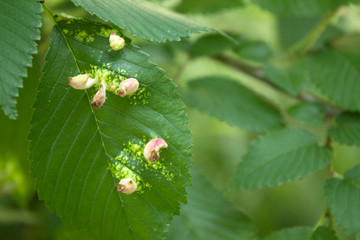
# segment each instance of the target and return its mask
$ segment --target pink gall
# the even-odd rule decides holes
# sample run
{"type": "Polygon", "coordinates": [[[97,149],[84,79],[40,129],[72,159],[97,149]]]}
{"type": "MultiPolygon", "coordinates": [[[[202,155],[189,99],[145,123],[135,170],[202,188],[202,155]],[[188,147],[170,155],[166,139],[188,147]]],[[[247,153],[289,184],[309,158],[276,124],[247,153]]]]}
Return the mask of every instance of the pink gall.
{"type": "Polygon", "coordinates": [[[98,109],[99,108],[104,104],[106,97],[106,83],[104,82],[103,81],[100,85],[98,90],[94,97],[93,96],[92,106],[98,109]]]}
{"type": "Polygon", "coordinates": [[[131,78],[124,80],[120,83],[119,87],[116,92],[116,93],[122,97],[135,93],[138,90],[139,84],[138,80],[134,78],[131,78]]]}
{"type": "Polygon", "coordinates": [[[150,160],[148,161],[153,162],[156,160],[160,157],[159,152],[161,148],[167,148],[168,146],[166,142],[162,139],[160,138],[156,138],[158,139],[153,139],[149,141],[146,145],[144,149],[144,155],[145,159],[150,160]]]}
{"type": "Polygon", "coordinates": [[[117,191],[120,192],[127,194],[130,194],[136,191],[137,189],[137,184],[131,179],[122,179],[117,186],[117,191]]]}
{"type": "Polygon", "coordinates": [[[97,78],[93,79],[89,77],[89,74],[80,74],[74,77],[70,77],[68,78],[70,86],[76,89],[87,89],[93,86],[97,81],[97,78]]]}

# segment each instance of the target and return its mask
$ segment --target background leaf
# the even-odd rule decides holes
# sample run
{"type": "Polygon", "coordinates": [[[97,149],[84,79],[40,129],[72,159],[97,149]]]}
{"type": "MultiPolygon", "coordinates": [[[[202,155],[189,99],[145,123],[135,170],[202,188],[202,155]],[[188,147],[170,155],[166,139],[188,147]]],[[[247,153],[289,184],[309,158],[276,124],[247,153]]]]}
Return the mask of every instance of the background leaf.
{"type": "Polygon", "coordinates": [[[320,125],[324,123],[325,113],[326,115],[326,110],[324,106],[318,103],[306,102],[302,102],[291,107],[288,111],[289,115],[305,123],[315,125],[320,125]]]}
{"type": "Polygon", "coordinates": [[[332,158],[330,151],[324,147],[320,147],[315,136],[305,131],[294,129],[282,129],[282,130],[270,133],[268,135],[262,136],[252,144],[244,158],[237,166],[230,186],[235,189],[241,188],[244,189],[253,189],[266,187],[270,187],[283,184],[285,182],[294,180],[305,176],[323,168],[329,163],[332,158]]]}
{"type": "Polygon", "coordinates": [[[208,77],[204,77],[190,81],[188,85],[188,90],[186,93],[186,100],[190,105],[208,113],[211,115],[232,125],[252,131],[263,131],[269,129],[281,127],[281,117],[278,111],[264,100],[246,88],[226,77],[216,76],[210,76],[208,77]]]}
{"type": "Polygon", "coordinates": [[[56,211],[63,221],[73,223],[78,226],[88,228],[90,233],[105,239],[116,239],[120,236],[124,239],[161,239],[164,226],[170,222],[172,215],[179,212],[179,202],[185,202],[186,187],[191,182],[188,168],[191,164],[191,155],[188,149],[192,144],[190,133],[186,126],[187,119],[183,111],[184,106],[173,84],[164,75],[164,71],[158,68],[147,60],[148,56],[129,43],[121,51],[115,52],[110,49],[107,37],[102,36],[113,31],[106,26],[83,20],[66,19],[54,27],[52,38],[37,96],[30,135],[31,144],[30,148],[31,172],[36,181],[39,198],[44,200],[49,209],[56,211]],[[94,70],[114,73],[113,77],[136,77],[140,83],[140,90],[130,97],[121,98],[109,92],[104,106],[97,110],[91,107],[91,100],[96,90],[76,90],[69,87],[67,77],[76,75],[80,72],[88,72],[94,70]],[[162,137],[170,146],[161,152],[161,158],[155,164],[151,164],[143,158],[142,152],[146,141],[155,137],[162,137]],[[116,185],[119,179],[129,177],[135,180],[140,188],[134,194],[126,195],[116,191],[116,185]]]}
{"type": "Polygon", "coordinates": [[[337,224],[345,229],[348,234],[356,236],[356,238],[360,238],[360,214],[359,216],[360,208],[360,166],[358,165],[347,172],[342,180],[333,178],[328,180],[325,187],[325,194],[327,199],[327,203],[331,210],[331,212],[335,219],[337,224]]]}
{"type": "Polygon", "coordinates": [[[348,145],[355,145],[360,146],[360,114],[358,113],[352,113],[346,112],[339,115],[336,119],[336,125],[330,128],[328,131],[329,136],[334,140],[340,143],[348,145]]]}
{"type": "Polygon", "coordinates": [[[0,52],[0,104],[4,112],[10,119],[17,119],[16,100],[18,96],[18,88],[22,88],[22,79],[27,76],[27,67],[31,67],[32,63],[32,54],[37,54],[37,45],[35,41],[40,39],[40,33],[41,21],[39,13],[42,11],[41,5],[39,2],[31,0],[20,0],[6,1],[0,1],[0,45],[2,46],[0,52]]]}
{"type": "Polygon", "coordinates": [[[275,232],[271,234],[262,240],[305,240],[310,238],[312,232],[312,228],[308,227],[295,227],[293,228],[285,229],[278,231],[275,232]]]}
{"type": "Polygon", "coordinates": [[[250,240],[257,239],[256,234],[256,228],[249,218],[242,214],[242,213],[231,207],[231,203],[226,200],[222,195],[222,193],[214,189],[208,181],[200,174],[198,170],[194,169],[191,171],[192,179],[192,186],[188,188],[188,202],[186,205],[182,205],[180,216],[175,217],[166,238],[172,240],[184,240],[201,239],[216,240],[220,239],[225,240],[250,240]]]}
{"type": "Polygon", "coordinates": [[[180,15],[167,10],[148,2],[135,0],[99,0],[95,1],[81,0],[72,0],[76,6],[81,6],[91,14],[95,14],[100,18],[106,21],[110,21],[122,29],[125,29],[134,36],[138,35],[147,40],[161,42],[176,40],[179,41],[181,37],[189,37],[191,33],[196,33],[209,30],[210,29],[192,21],[180,15]]]}
{"type": "Polygon", "coordinates": [[[332,231],[329,227],[325,227],[323,226],[318,228],[317,228],[314,232],[311,237],[311,240],[338,240],[338,238],[333,230],[332,231]]]}
{"type": "Polygon", "coordinates": [[[175,10],[182,13],[212,13],[223,10],[229,8],[233,8],[238,7],[243,5],[243,1],[241,0],[220,0],[222,1],[214,0],[199,0],[195,1],[189,0],[183,0],[176,6],[175,10]]]}
{"type": "Polygon", "coordinates": [[[293,0],[290,2],[286,0],[254,0],[255,3],[259,4],[259,6],[276,14],[281,15],[309,16],[311,16],[325,13],[331,10],[334,10],[343,5],[351,3],[358,3],[358,0],[293,0]]]}
{"type": "Polygon", "coordinates": [[[352,60],[344,55],[334,51],[327,50],[316,53],[305,60],[304,67],[310,70],[310,80],[315,83],[328,98],[333,101],[339,106],[351,110],[360,110],[360,95],[358,94],[360,91],[360,69],[358,65],[353,63],[352,60]]]}

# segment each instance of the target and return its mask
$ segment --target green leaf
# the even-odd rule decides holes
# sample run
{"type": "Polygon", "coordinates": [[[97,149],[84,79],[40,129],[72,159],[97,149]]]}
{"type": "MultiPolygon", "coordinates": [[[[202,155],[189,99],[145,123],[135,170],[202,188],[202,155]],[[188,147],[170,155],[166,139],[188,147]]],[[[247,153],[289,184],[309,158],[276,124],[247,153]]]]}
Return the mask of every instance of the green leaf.
{"type": "Polygon", "coordinates": [[[355,145],[360,146],[360,114],[358,113],[353,113],[345,112],[336,118],[336,125],[330,128],[328,131],[329,136],[334,140],[340,143],[348,145],[355,145]]]}
{"type": "Polygon", "coordinates": [[[289,115],[300,121],[301,121],[307,124],[318,125],[320,125],[324,123],[325,113],[326,115],[326,110],[324,106],[320,104],[316,103],[308,102],[303,102],[298,104],[291,107],[288,111],[289,115]]]}
{"type": "Polygon", "coordinates": [[[190,105],[208,113],[213,116],[230,124],[247,130],[260,132],[266,130],[282,126],[281,117],[278,111],[265,101],[249,90],[241,85],[225,77],[217,76],[209,76],[190,81],[188,86],[189,88],[186,94],[186,100],[190,105]]]}
{"type": "Polygon", "coordinates": [[[225,9],[238,7],[243,6],[243,0],[220,0],[222,1],[214,0],[199,0],[195,1],[189,0],[183,0],[176,6],[175,10],[182,13],[212,13],[223,10],[225,9]]]}
{"type": "Polygon", "coordinates": [[[222,193],[214,189],[211,184],[200,174],[198,170],[194,169],[191,171],[192,179],[192,186],[188,188],[188,203],[183,205],[182,206],[180,216],[175,216],[173,223],[167,236],[167,239],[172,240],[190,240],[195,239],[220,240],[250,240],[257,239],[256,233],[257,231],[250,219],[237,210],[231,207],[231,203],[226,200],[222,195],[222,193]]]}
{"type": "Polygon", "coordinates": [[[37,54],[37,45],[35,41],[40,39],[40,35],[41,19],[39,13],[42,11],[41,4],[34,0],[5,0],[0,2],[0,43],[1,47],[0,56],[0,105],[7,116],[12,119],[17,119],[16,99],[18,96],[18,88],[22,88],[22,79],[27,76],[27,67],[31,67],[32,63],[32,54],[37,54]]]}
{"type": "Polygon", "coordinates": [[[311,16],[316,15],[323,14],[331,10],[334,10],[343,5],[351,3],[358,3],[360,0],[293,0],[290,2],[287,0],[252,0],[260,6],[260,7],[270,11],[278,15],[283,15],[306,16],[311,16]]]}
{"type": "Polygon", "coordinates": [[[338,240],[338,237],[337,237],[335,232],[328,227],[326,227],[322,226],[322,227],[317,228],[313,234],[312,233],[311,240],[338,240]]]}
{"type": "Polygon", "coordinates": [[[190,182],[189,167],[192,163],[189,148],[192,144],[191,135],[186,125],[187,119],[183,111],[184,107],[174,85],[164,75],[164,71],[148,60],[148,56],[137,48],[128,43],[124,49],[116,52],[109,47],[108,35],[113,30],[104,25],[77,19],[66,19],[55,25],[52,35],[51,42],[38,91],[29,139],[31,140],[30,150],[31,174],[36,180],[39,198],[44,199],[48,208],[55,210],[62,220],[83,228],[87,228],[90,233],[102,239],[147,239],[162,239],[164,226],[170,222],[172,215],[179,213],[180,203],[186,201],[186,187],[190,182]],[[68,84],[67,77],[90,72],[92,77],[103,78],[107,81],[118,81],[125,78],[136,77],[140,83],[139,90],[131,96],[121,97],[108,91],[105,104],[99,109],[91,108],[91,102],[96,89],[78,90],[71,88],[68,84]],[[161,158],[152,164],[143,157],[144,144],[154,137],[162,137],[170,147],[161,151],[161,158]],[[130,195],[117,192],[116,184],[123,178],[131,178],[138,184],[138,190],[130,195]],[[108,77],[103,77],[105,73],[110,73],[108,77]]]}
{"type": "Polygon", "coordinates": [[[102,0],[93,1],[85,0],[71,0],[77,6],[81,6],[91,14],[95,14],[100,18],[106,21],[110,21],[122,29],[125,29],[134,36],[137,35],[147,40],[161,42],[176,40],[179,41],[181,37],[189,37],[191,33],[198,33],[198,32],[210,30],[208,27],[203,26],[188,19],[183,16],[167,10],[148,2],[135,0],[118,0],[114,1],[102,0]]]}
{"type": "Polygon", "coordinates": [[[286,63],[286,64],[278,62],[270,63],[265,65],[265,71],[270,81],[293,96],[296,96],[300,91],[304,84],[306,80],[306,76],[300,62],[295,63],[291,64],[286,63]]]}
{"type": "Polygon", "coordinates": [[[229,37],[227,37],[223,34],[215,33],[210,33],[212,34],[207,34],[203,36],[196,40],[192,47],[191,52],[194,57],[204,56],[205,55],[209,56],[218,54],[224,51],[225,50],[231,49],[237,46],[237,42],[229,37]]]}
{"type": "Polygon", "coordinates": [[[347,109],[360,111],[360,95],[358,94],[360,91],[360,69],[357,65],[353,64],[351,59],[346,57],[346,56],[334,51],[326,50],[313,55],[307,58],[304,63],[304,68],[309,69],[311,81],[315,83],[328,98],[333,101],[339,106],[347,109]]]}
{"type": "Polygon", "coordinates": [[[359,216],[360,208],[360,167],[359,165],[351,169],[347,172],[342,180],[333,178],[328,180],[325,187],[325,195],[327,199],[327,203],[330,208],[331,212],[335,219],[337,224],[345,229],[348,234],[353,235],[357,238],[360,238],[360,214],[359,216]]]}
{"type": "Polygon", "coordinates": [[[268,236],[263,239],[264,240],[305,240],[310,238],[312,232],[312,228],[308,227],[293,227],[295,228],[290,228],[281,230],[274,232],[268,236]]]}
{"type": "Polygon", "coordinates": [[[325,167],[331,161],[332,156],[328,148],[318,146],[318,141],[315,136],[305,131],[294,129],[282,129],[282,130],[262,136],[252,144],[244,158],[237,166],[230,186],[234,189],[242,188],[243,189],[254,189],[266,187],[272,187],[276,185],[280,185],[285,182],[294,180],[315,172],[325,167]]]}

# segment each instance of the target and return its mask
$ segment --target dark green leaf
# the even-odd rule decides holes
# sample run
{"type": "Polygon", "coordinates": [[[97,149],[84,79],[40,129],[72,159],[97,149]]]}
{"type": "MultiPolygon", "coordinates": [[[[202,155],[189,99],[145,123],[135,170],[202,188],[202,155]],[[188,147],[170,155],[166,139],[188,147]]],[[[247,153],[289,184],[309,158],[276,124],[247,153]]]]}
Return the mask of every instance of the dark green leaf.
{"type": "Polygon", "coordinates": [[[237,167],[234,173],[231,185],[232,189],[254,189],[266,187],[270,187],[283,184],[285,182],[294,180],[315,172],[325,167],[331,161],[332,157],[331,153],[327,148],[319,146],[318,141],[315,136],[305,131],[294,129],[282,129],[282,130],[262,136],[252,144],[247,153],[237,167]]]}
{"type": "Polygon", "coordinates": [[[285,229],[278,231],[274,232],[262,240],[305,240],[310,238],[312,232],[312,228],[308,227],[295,227],[293,228],[285,229]]]}
{"type": "MultiPolygon", "coordinates": [[[[38,91],[29,139],[30,143],[31,174],[36,180],[39,198],[44,200],[49,209],[56,211],[63,221],[73,223],[77,226],[85,227],[94,235],[102,239],[145,239],[162,239],[164,226],[169,223],[173,215],[179,212],[179,202],[186,202],[186,187],[191,182],[188,168],[191,164],[191,154],[188,149],[192,144],[190,131],[186,127],[187,119],[183,110],[184,106],[174,84],[164,76],[164,71],[149,61],[147,55],[128,43],[124,49],[116,52],[111,50],[106,33],[112,32],[107,26],[77,19],[65,19],[57,24],[54,28],[51,42],[38,91]],[[104,80],[109,81],[114,79],[136,77],[140,83],[140,88],[136,94],[122,98],[108,91],[105,104],[99,109],[91,108],[91,101],[96,89],[78,90],[69,87],[67,77],[89,72],[95,77],[95,73],[110,73],[104,80]],[[161,151],[161,158],[151,165],[142,155],[145,142],[156,137],[162,137],[170,147],[161,151]],[[132,178],[139,186],[137,191],[129,195],[117,192],[116,186],[121,178],[132,178]]],[[[97,74],[98,79],[103,75],[97,74]]]]}
{"type": "Polygon", "coordinates": [[[249,90],[241,85],[225,77],[217,76],[210,76],[193,80],[189,82],[189,89],[186,93],[186,100],[190,105],[208,113],[213,116],[228,123],[250,131],[262,131],[273,128],[277,128],[282,125],[280,114],[270,105],[265,101],[249,90]]]}
{"type": "Polygon", "coordinates": [[[328,98],[336,103],[337,105],[350,110],[356,110],[360,111],[360,95],[358,94],[360,91],[360,67],[352,63],[352,60],[337,52],[328,50],[320,52],[309,57],[304,62],[304,68],[310,70],[310,80],[315,83],[328,98]]]}
{"type": "Polygon", "coordinates": [[[259,6],[274,13],[278,15],[285,15],[306,16],[310,16],[322,14],[327,12],[331,10],[334,10],[343,5],[351,3],[358,3],[360,0],[293,0],[290,2],[287,0],[254,0],[255,3],[259,4],[259,6]]]}
{"type": "Polygon", "coordinates": [[[254,41],[243,39],[240,43],[239,47],[237,47],[234,51],[237,55],[243,59],[255,62],[259,62],[262,63],[266,61],[270,58],[272,54],[272,50],[270,48],[265,42],[259,41],[254,41]]]}
{"type": "Polygon", "coordinates": [[[114,0],[116,1],[102,0],[93,1],[85,0],[72,0],[76,6],[81,6],[91,14],[95,14],[100,18],[106,21],[110,21],[122,29],[125,29],[134,36],[138,35],[147,40],[160,42],[164,42],[167,40],[180,40],[180,37],[189,37],[191,33],[196,33],[209,30],[210,29],[192,21],[180,15],[167,10],[148,2],[135,0],[114,0]]]}
{"type": "Polygon", "coordinates": [[[192,186],[188,188],[188,203],[182,206],[180,216],[176,216],[168,234],[166,239],[173,240],[190,240],[195,239],[220,240],[250,240],[257,239],[256,234],[257,231],[253,223],[247,217],[237,210],[231,207],[231,203],[226,200],[222,195],[222,193],[214,189],[208,181],[195,169],[191,171],[192,179],[192,186]]]}
{"type": "Polygon", "coordinates": [[[37,45],[35,41],[40,39],[40,35],[41,19],[39,13],[42,11],[41,4],[34,0],[4,0],[0,2],[0,43],[1,47],[0,54],[0,105],[7,116],[12,119],[17,119],[16,99],[18,96],[18,88],[22,88],[22,79],[27,76],[27,67],[31,67],[32,61],[32,54],[37,54],[37,45]]]}
{"type": "Polygon", "coordinates": [[[243,0],[220,0],[222,1],[216,0],[195,0],[197,1],[189,0],[183,0],[176,6],[175,10],[182,13],[211,13],[223,10],[228,8],[232,8],[242,6],[243,4],[243,0]]]}
{"type": "Polygon", "coordinates": [[[296,105],[295,105],[288,110],[289,115],[293,117],[298,120],[308,124],[316,125],[320,125],[324,123],[324,119],[326,112],[326,111],[323,105],[316,103],[307,102],[303,102],[296,105]]]}
{"type": "Polygon", "coordinates": [[[344,179],[336,179],[334,178],[327,181],[325,188],[325,194],[327,199],[327,203],[331,210],[331,212],[335,219],[337,224],[345,229],[348,234],[356,236],[358,238],[360,238],[360,214],[359,216],[360,208],[360,167],[359,165],[354,168],[350,170],[345,174],[344,179]]]}
{"type": "Polygon", "coordinates": [[[213,34],[207,34],[201,37],[194,43],[191,51],[192,55],[196,57],[201,56],[207,55],[209,56],[218,54],[225,50],[234,48],[238,45],[236,41],[231,39],[230,37],[227,37],[223,34],[215,33],[213,34]]]}
{"type": "Polygon", "coordinates": [[[346,112],[336,118],[336,125],[330,128],[328,131],[329,136],[335,140],[336,141],[343,144],[350,145],[355,145],[360,146],[360,114],[356,113],[352,113],[346,112]]]}
{"type": "Polygon", "coordinates": [[[311,240],[338,240],[338,239],[335,232],[329,228],[324,226],[316,229],[315,231],[312,235],[310,239],[311,240]]]}
{"type": "Polygon", "coordinates": [[[285,64],[277,62],[275,63],[269,63],[265,65],[265,71],[270,81],[287,92],[294,96],[298,94],[303,86],[307,78],[305,73],[299,62],[292,64],[285,64]]]}

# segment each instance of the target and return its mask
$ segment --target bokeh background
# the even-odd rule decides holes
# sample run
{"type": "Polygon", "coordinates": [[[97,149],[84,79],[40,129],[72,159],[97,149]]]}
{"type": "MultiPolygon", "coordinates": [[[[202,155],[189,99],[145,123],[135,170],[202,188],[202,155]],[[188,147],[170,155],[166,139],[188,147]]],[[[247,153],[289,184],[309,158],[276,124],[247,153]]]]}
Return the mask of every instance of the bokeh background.
{"type": "MultiPolygon", "coordinates": [[[[192,132],[195,145],[192,149],[194,163],[211,183],[237,208],[250,217],[258,227],[260,236],[265,236],[272,231],[296,225],[314,226],[325,208],[323,188],[327,175],[324,170],[297,181],[269,189],[250,191],[227,192],[226,184],[235,166],[246,152],[250,142],[256,135],[228,125],[195,109],[188,107],[186,111],[190,119],[189,126],[192,132]]],[[[53,23],[43,14],[42,38],[38,43],[39,54],[33,58],[33,68],[28,69],[28,76],[24,81],[23,87],[20,91],[17,105],[19,116],[16,121],[10,120],[0,110],[0,239],[13,240],[74,239],[90,239],[85,232],[78,231],[69,225],[63,224],[56,214],[48,211],[43,201],[39,201],[34,188],[34,181],[29,176],[28,145],[27,135],[29,131],[33,105],[44,59],[53,23]]],[[[320,16],[304,18],[294,17],[279,18],[250,4],[244,6],[223,8],[213,7],[204,7],[204,1],[152,0],[155,4],[187,14],[190,18],[239,37],[246,43],[237,53],[224,51],[224,54],[250,65],[256,66],[272,56],[282,53],[305,34],[320,20],[320,16]]],[[[189,51],[192,45],[202,34],[198,34],[179,42],[160,44],[148,42],[129,36],[144,51],[150,54],[150,59],[167,71],[166,75],[178,84],[180,93],[185,88],[188,81],[200,76],[217,75],[228,76],[258,92],[264,92],[274,98],[280,97],[255,83],[252,78],[240,71],[224,64],[214,57],[207,56],[191,58],[189,51]]],[[[326,32],[330,36],[335,36],[339,30],[355,36],[360,33],[360,7],[352,6],[341,10],[326,32]]],[[[343,173],[352,166],[360,163],[360,148],[345,146],[334,143],[335,158],[334,167],[337,172],[343,173]]],[[[96,17],[88,15],[82,8],[76,7],[68,0],[46,0],[48,7],[58,14],[64,13],[78,17],[84,17],[100,21],[96,17]]],[[[340,240],[352,239],[345,235],[343,230],[336,226],[340,240]]]]}

